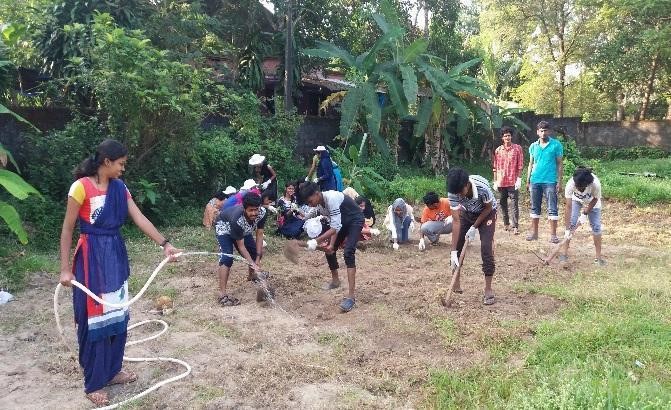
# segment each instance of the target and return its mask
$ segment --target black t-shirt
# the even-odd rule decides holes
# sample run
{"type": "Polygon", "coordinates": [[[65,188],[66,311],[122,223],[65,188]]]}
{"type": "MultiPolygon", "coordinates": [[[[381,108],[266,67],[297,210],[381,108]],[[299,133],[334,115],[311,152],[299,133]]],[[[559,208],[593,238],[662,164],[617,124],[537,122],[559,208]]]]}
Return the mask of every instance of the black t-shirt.
{"type": "Polygon", "coordinates": [[[215,227],[216,235],[228,235],[234,240],[242,240],[246,235],[251,235],[258,229],[263,229],[266,221],[267,211],[265,207],[260,207],[258,215],[256,219],[250,222],[245,216],[243,206],[241,205],[222,210],[219,215],[215,227]]]}

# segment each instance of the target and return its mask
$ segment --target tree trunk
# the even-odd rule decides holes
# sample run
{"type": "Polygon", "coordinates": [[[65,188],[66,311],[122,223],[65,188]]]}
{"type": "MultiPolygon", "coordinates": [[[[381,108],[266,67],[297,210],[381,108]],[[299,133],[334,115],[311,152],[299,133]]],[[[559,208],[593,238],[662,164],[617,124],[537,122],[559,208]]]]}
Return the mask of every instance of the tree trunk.
{"type": "Polygon", "coordinates": [[[619,121],[624,121],[625,109],[625,96],[623,93],[619,93],[617,97],[617,105],[616,120],[619,121]]]}
{"type": "Polygon", "coordinates": [[[565,93],[566,87],[565,80],[566,72],[566,65],[562,62],[559,68],[559,118],[564,117],[565,105],[565,93]]]}
{"type": "Polygon", "coordinates": [[[286,112],[291,112],[293,108],[292,92],[293,86],[293,72],[294,68],[293,59],[293,0],[287,0],[286,22],[285,43],[285,56],[284,66],[285,70],[284,87],[284,104],[286,112]]]}
{"type": "Polygon", "coordinates": [[[449,162],[447,154],[444,149],[444,147],[441,132],[441,124],[439,123],[427,129],[425,136],[425,157],[432,170],[436,176],[443,174],[445,170],[449,168],[449,162]]]}
{"type": "Polygon", "coordinates": [[[429,29],[429,10],[428,5],[426,1],[423,2],[424,12],[424,21],[425,39],[429,40],[428,39],[430,34],[429,29]]]}
{"type": "Polygon", "coordinates": [[[655,55],[652,62],[652,65],[646,86],[643,102],[641,106],[639,117],[641,121],[646,119],[647,111],[649,107],[651,95],[652,95],[654,87],[654,81],[655,79],[659,61],[659,55],[655,55]]]}

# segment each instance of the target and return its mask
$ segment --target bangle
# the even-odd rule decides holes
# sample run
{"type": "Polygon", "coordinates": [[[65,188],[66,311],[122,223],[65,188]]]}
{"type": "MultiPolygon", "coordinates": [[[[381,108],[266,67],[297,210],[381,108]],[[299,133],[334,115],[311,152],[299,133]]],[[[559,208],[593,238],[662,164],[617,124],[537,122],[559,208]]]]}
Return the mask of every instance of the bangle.
{"type": "Polygon", "coordinates": [[[165,238],[163,242],[161,242],[159,246],[163,248],[164,247],[166,247],[164,246],[170,242],[171,241],[167,238],[165,238]]]}

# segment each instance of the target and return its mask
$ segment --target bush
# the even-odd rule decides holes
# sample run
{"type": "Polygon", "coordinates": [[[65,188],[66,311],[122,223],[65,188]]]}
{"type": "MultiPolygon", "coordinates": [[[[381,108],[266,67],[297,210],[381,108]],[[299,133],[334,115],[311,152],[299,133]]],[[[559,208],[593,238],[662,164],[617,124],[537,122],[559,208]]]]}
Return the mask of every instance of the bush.
{"type": "Polygon", "coordinates": [[[397,177],[388,184],[387,196],[386,200],[390,202],[399,197],[404,199],[411,204],[421,204],[423,196],[430,191],[434,191],[440,196],[446,196],[446,183],[444,178],[438,177],[415,177],[405,178],[397,177]]]}
{"type": "Polygon", "coordinates": [[[630,160],[645,158],[654,159],[666,158],[671,156],[671,153],[661,148],[645,146],[635,146],[637,147],[625,148],[593,147],[583,147],[580,151],[583,157],[589,159],[612,160],[617,160],[621,159],[630,160]]]}
{"type": "Polygon", "coordinates": [[[378,153],[375,153],[368,158],[365,162],[365,165],[370,167],[376,171],[380,176],[389,181],[393,180],[400,172],[399,166],[395,163],[394,158],[386,157],[378,153]]]}

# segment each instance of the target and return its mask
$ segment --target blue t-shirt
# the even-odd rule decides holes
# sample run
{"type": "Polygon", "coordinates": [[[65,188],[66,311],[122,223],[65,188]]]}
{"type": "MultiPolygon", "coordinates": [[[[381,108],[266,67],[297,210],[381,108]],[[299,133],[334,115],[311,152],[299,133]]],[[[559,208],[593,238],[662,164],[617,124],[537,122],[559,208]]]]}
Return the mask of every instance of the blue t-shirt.
{"type": "Polygon", "coordinates": [[[534,184],[547,183],[557,183],[558,181],[556,160],[563,157],[563,146],[557,139],[549,138],[549,143],[543,148],[538,141],[534,142],[529,148],[529,152],[530,156],[533,160],[533,167],[531,173],[530,183],[534,184]]]}

